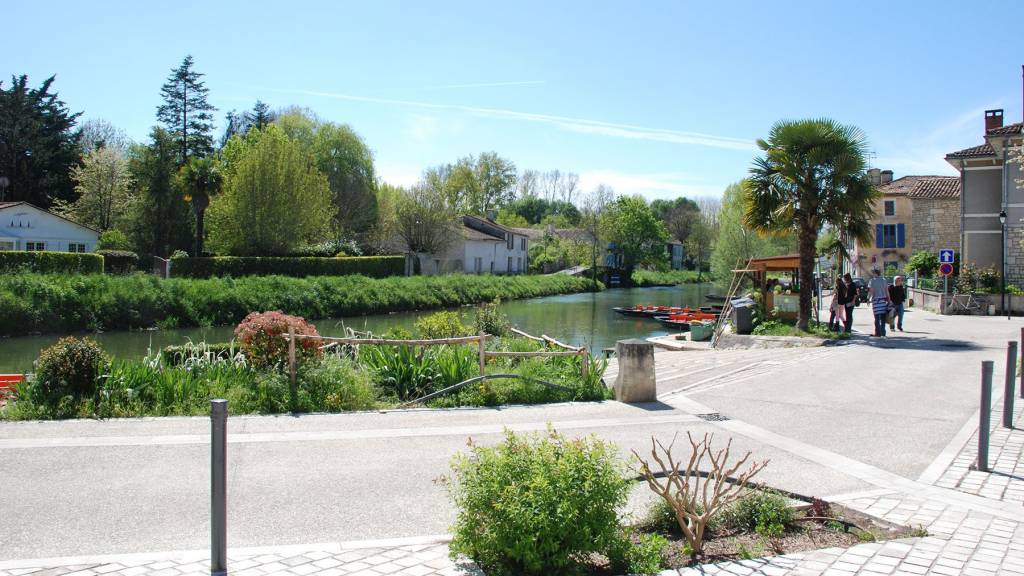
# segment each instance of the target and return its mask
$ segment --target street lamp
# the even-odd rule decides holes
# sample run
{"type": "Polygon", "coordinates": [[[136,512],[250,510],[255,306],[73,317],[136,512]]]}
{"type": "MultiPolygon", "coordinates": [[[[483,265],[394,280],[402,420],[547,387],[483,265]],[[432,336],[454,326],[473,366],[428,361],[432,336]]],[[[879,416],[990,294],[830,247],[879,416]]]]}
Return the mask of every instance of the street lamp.
{"type": "Polygon", "coordinates": [[[1001,295],[1002,309],[1006,312],[1008,321],[1010,318],[1010,312],[1006,305],[1006,227],[1005,225],[1007,217],[1006,211],[1002,210],[999,214],[999,219],[1001,226],[1001,295]]]}

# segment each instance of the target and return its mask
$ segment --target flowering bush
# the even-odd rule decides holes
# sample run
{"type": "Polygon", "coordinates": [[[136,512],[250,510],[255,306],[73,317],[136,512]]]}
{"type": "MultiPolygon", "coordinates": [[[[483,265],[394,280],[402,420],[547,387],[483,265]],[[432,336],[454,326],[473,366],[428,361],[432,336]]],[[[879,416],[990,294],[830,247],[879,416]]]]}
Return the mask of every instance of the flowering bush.
{"type": "MultiPolygon", "coordinates": [[[[255,365],[270,366],[287,363],[288,342],[283,336],[287,335],[291,326],[296,334],[319,336],[315,326],[301,317],[286,315],[280,311],[261,312],[250,313],[236,328],[234,334],[247,358],[255,365]]],[[[320,342],[315,339],[296,339],[296,356],[298,361],[321,357],[320,342]]]]}
{"type": "Polygon", "coordinates": [[[31,386],[31,396],[38,401],[54,400],[67,396],[79,398],[94,395],[98,378],[110,368],[110,359],[96,342],[88,338],[65,337],[42,351],[35,364],[36,374],[31,386]]]}

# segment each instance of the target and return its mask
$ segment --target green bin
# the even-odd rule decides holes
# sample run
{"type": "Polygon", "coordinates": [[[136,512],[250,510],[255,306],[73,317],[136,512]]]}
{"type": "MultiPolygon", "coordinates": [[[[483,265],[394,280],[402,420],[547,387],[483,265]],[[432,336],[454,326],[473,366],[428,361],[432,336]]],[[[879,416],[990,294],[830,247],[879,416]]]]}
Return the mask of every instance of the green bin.
{"type": "Polygon", "coordinates": [[[711,339],[714,329],[715,323],[695,321],[690,324],[690,337],[691,341],[706,341],[711,339]]]}

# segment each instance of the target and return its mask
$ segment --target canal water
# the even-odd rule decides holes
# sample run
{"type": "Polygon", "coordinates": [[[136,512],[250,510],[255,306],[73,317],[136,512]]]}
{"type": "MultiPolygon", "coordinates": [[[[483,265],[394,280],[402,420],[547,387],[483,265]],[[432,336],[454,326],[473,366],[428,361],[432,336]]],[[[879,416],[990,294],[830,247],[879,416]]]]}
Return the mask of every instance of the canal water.
{"type": "MultiPolygon", "coordinates": [[[[637,304],[680,306],[698,306],[704,304],[704,295],[717,291],[712,284],[687,284],[675,287],[611,289],[598,293],[573,294],[503,302],[501,308],[513,326],[535,335],[546,334],[566,343],[586,346],[593,350],[610,347],[620,339],[668,334],[655,320],[622,316],[611,309],[616,306],[631,307],[637,304]]],[[[233,326],[142,331],[118,331],[91,335],[115,358],[142,358],[151,350],[155,352],[164,346],[194,342],[226,342],[232,339],[233,326]]],[[[345,327],[380,333],[397,326],[412,331],[416,319],[435,311],[425,311],[321,320],[313,321],[321,335],[334,336],[344,335],[345,327]]],[[[0,339],[0,373],[31,372],[33,362],[40,350],[56,341],[61,335],[47,335],[0,339]]],[[[473,309],[466,307],[464,323],[472,324],[473,309]]]]}

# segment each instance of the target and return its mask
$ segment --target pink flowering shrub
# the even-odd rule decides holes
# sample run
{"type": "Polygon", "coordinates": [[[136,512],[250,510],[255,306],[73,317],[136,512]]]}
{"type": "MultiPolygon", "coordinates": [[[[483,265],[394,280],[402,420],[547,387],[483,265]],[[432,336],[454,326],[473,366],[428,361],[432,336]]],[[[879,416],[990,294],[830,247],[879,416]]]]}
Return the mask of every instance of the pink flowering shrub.
{"type": "MultiPolygon", "coordinates": [[[[288,315],[276,310],[268,312],[253,312],[246,316],[236,328],[234,334],[247,358],[255,365],[270,366],[287,364],[288,344],[286,337],[290,325],[296,334],[319,336],[315,326],[301,317],[288,315]]],[[[296,357],[299,362],[308,359],[319,358],[322,353],[319,347],[323,343],[316,339],[296,338],[296,357]]]]}

